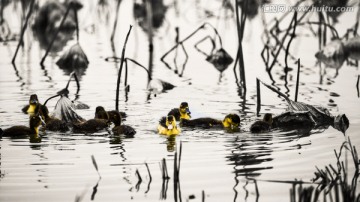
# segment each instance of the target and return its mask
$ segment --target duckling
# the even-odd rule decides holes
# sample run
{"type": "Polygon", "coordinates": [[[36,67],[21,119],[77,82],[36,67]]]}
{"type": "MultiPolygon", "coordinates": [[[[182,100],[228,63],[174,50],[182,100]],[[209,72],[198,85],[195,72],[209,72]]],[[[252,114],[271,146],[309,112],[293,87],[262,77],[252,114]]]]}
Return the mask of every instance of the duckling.
{"type": "Polygon", "coordinates": [[[73,124],[73,131],[77,133],[94,133],[105,129],[109,127],[109,123],[107,120],[103,119],[91,119],[84,122],[78,123],[73,124]]]}
{"type": "Polygon", "coordinates": [[[182,125],[180,126],[191,127],[211,128],[213,127],[220,127],[228,129],[234,129],[239,127],[240,122],[240,118],[238,115],[234,114],[227,114],[223,120],[223,121],[216,119],[205,117],[207,118],[199,118],[190,120],[182,119],[181,120],[180,124],[182,125]]]}
{"type": "Polygon", "coordinates": [[[29,121],[29,127],[20,125],[16,126],[13,126],[4,130],[0,129],[0,136],[9,137],[24,137],[22,136],[38,137],[39,135],[39,127],[41,124],[45,124],[41,118],[42,117],[38,114],[36,115],[31,115],[29,121]]]}
{"type": "Polygon", "coordinates": [[[253,133],[260,133],[267,132],[271,129],[273,120],[272,118],[272,114],[268,113],[266,113],[263,118],[263,120],[259,120],[253,123],[250,127],[250,131],[253,133]]]}
{"type": "Polygon", "coordinates": [[[40,109],[41,114],[43,117],[46,124],[46,125],[45,129],[51,131],[60,131],[64,132],[69,130],[69,128],[65,121],[58,119],[54,117],[49,116],[49,112],[47,107],[45,105],[41,105],[40,109]]]}
{"type": "Polygon", "coordinates": [[[114,135],[120,135],[124,134],[127,137],[133,137],[136,133],[135,129],[130,126],[126,125],[122,125],[121,122],[122,118],[120,112],[114,111],[113,110],[111,114],[109,114],[109,118],[115,125],[112,131],[114,135]]]}
{"type": "MultiPolygon", "coordinates": [[[[159,134],[166,135],[178,135],[181,131],[178,127],[177,129],[176,121],[175,117],[173,115],[169,115],[166,117],[162,117],[159,122],[158,129],[159,134]]],[[[184,120],[186,120],[185,118],[184,120]]]]}
{"type": "Polygon", "coordinates": [[[27,105],[24,107],[22,109],[23,112],[29,114],[33,114],[37,112],[38,112],[39,108],[38,108],[40,105],[38,98],[36,94],[32,94],[30,97],[29,101],[29,105],[27,105]]]}
{"type": "Polygon", "coordinates": [[[187,102],[183,102],[181,103],[179,108],[175,108],[171,110],[168,114],[169,115],[171,115],[175,117],[176,121],[181,121],[179,120],[184,119],[189,120],[191,117],[191,113],[189,109],[189,107],[187,102]]]}
{"type": "Polygon", "coordinates": [[[135,129],[134,129],[130,126],[121,124],[122,118],[121,112],[119,112],[115,110],[110,111],[106,111],[103,106],[100,106],[96,107],[95,117],[101,119],[109,120],[115,124],[114,128],[112,130],[114,135],[124,135],[127,137],[133,137],[136,133],[135,129]]]}
{"type": "Polygon", "coordinates": [[[115,110],[107,111],[105,111],[104,107],[100,106],[98,106],[97,108],[96,106],[95,114],[95,118],[103,119],[107,119],[106,117],[108,116],[110,118],[117,114],[118,113],[120,113],[122,119],[123,119],[128,116],[127,115],[125,112],[119,112],[115,110]],[[107,112],[107,116],[106,114],[107,112]]]}

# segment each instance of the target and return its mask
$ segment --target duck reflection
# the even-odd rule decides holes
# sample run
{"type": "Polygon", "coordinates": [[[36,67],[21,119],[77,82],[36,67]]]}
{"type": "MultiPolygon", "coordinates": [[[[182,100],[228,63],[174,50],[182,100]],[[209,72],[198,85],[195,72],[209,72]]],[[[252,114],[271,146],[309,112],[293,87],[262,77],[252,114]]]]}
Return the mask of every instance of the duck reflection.
{"type": "Polygon", "coordinates": [[[166,146],[167,144],[167,151],[169,152],[173,152],[175,151],[176,141],[176,136],[178,135],[171,135],[167,137],[166,146]]]}
{"type": "Polygon", "coordinates": [[[230,164],[230,165],[234,165],[234,172],[236,177],[241,176],[252,177],[261,175],[261,170],[268,169],[272,169],[272,166],[260,166],[262,163],[274,160],[270,156],[273,150],[272,150],[270,141],[272,140],[272,134],[264,134],[262,135],[255,135],[248,138],[242,139],[237,137],[229,142],[229,146],[231,147],[231,154],[226,157],[230,164]]]}
{"type": "MultiPolygon", "coordinates": [[[[261,175],[264,170],[272,169],[273,167],[270,162],[274,160],[271,156],[274,151],[279,149],[286,150],[296,150],[310,143],[299,144],[297,143],[284,149],[282,143],[288,143],[303,137],[309,136],[312,128],[303,127],[305,128],[297,129],[283,128],[280,130],[272,130],[268,132],[253,134],[246,133],[228,140],[226,147],[230,149],[230,154],[226,156],[226,159],[229,163],[229,165],[233,165],[233,173],[235,173],[234,180],[235,178],[234,192],[235,202],[238,195],[237,188],[243,188],[244,185],[239,184],[244,178],[245,186],[248,184],[250,179],[254,180],[261,175]]],[[[315,131],[311,132],[315,134],[315,131]]]]}
{"type": "Polygon", "coordinates": [[[328,44],[321,50],[315,54],[315,56],[318,60],[326,65],[326,67],[332,68],[336,70],[336,75],[338,75],[338,70],[340,69],[344,62],[346,58],[344,47],[343,43],[339,40],[334,40],[328,44]]]}

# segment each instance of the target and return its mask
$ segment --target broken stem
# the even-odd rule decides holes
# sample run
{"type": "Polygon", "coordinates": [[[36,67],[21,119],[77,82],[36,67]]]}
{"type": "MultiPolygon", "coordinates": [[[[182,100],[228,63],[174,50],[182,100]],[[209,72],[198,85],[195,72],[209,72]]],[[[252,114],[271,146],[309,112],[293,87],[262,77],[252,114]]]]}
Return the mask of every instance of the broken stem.
{"type": "Polygon", "coordinates": [[[297,62],[298,64],[297,77],[296,84],[295,97],[294,101],[297,102],[298,94],[299,82],[300,68],[301,67],[300,62],[300,57],[297,62]]]}
{"type": "Polygon", "coordinates": [[[261,99],[260,86],[260,82],[258,78],[256,80],[257,96],[257,116],[259,116],[259,113],[261,109],[261,99]]]}
{"type": "Polygon", "coordinates": [[[122,51],[120,66],[118,74],[117,82],[116,97],[115,109],[118,110],[119,100],[119,92],[120,82],[121,74],[125,58],[125,52],[126,46],[128,39],[129,36],[132,28],[132,25],[130,25],[129,30],[126,36],[122,51]]]}

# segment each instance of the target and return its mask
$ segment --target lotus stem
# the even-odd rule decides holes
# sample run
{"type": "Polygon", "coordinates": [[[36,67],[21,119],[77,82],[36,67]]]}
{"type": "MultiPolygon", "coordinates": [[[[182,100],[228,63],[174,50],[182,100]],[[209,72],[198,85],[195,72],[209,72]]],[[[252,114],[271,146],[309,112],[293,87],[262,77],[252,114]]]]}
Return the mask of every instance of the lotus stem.
{"type": "MultiPolygon", "coordinates": [[[[32,13],[33,7],[35,0],[32,0],[30,6],[29,5],[29,10],[27,14],[26,19],[21,32],[21,36],[18,44],[14,55],[12,60],[12,64],[14,64],[19,50],[20,46],[23,42],[23,39],[26,28],[27,28],[29,19],[32,13]]],[[[1,21],[3,20],[1,17],[1,21]]],[[[3,5],[2,8],[3,10],[3,5]]]]}
{"type": "Polygon", "coordinates": [[[118,74],[117,82],[116,97],[115,109],[118,110],[119,100],[119,94],[120,82],[121,74],[125,58],[125,54],[126,46],[128,39],[129,36],[132,28],[132,25],[130,25],[129,30],[126,36],[125,41],[123,46],[121,59],[120,66],[118,74]]]}

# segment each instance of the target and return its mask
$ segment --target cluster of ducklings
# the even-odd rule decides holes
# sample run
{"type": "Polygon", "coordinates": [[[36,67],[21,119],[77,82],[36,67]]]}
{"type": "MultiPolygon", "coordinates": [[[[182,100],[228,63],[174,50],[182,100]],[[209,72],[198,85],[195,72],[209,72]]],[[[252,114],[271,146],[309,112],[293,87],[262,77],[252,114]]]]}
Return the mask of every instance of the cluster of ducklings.
{"type": "MultiPolygon", "coordinates": [[[[115,110],[107,111],[101,106],[96,107],[94,119],[85,120],[80,117],[80,120],[69,123],[50,115],[48,108],[44,105],[40,104],[37,95],[34,94],[30,96],[29,104],[22,109],[23,112],[30,115],[29,123],[29,127],[25,126],[13,126],[7,129],[3,130],[0,127],[0,136],[9,137],[18,137],[27,136],[35,138],[39,137],[39,128],[41,124],[45,130],[66,132],[72,128],[73,132],[80,133],[94,133],[108,128],[113,122],[114,126],[112,130],[114,135],[125,135],[125,137],[133,137],[136,133],[135,129],[130,126],[122,124],[122,119],[126,117],[126,113],[117,111],[115,110]]],[[[191,113],[187,102],[182,102],[179,108],[175,108],[170,111],[167,116],[160,119],[157,129],[159,134],[164,135],[178,135],[182,130],[176,125],[179,121],[181,127],[196,128],[221,128],[233,131],[239,130],[240,118],[237,114],[229,114],[222,120],[207,117],[201,118],[191,119],[191,113]]],[[[267,132],[271,129],[272,119],[272,114],[265,114],[264,119],[254,122],[250,128],[250,132],[255,133],[267,132]]]]}
{"type": "Polygon", "coordinates": [[[20,125],[11,127],[4,130],[0,129],[0,136],[9,137],[24,137],[28,136],[31,138],[39,138],[39,128],[42,124],[45,130],[52,131],[59,131],[64,132],[69,131],[72,127],[73,132],[80,133],[92,133],[107,129],[112,122],[114,125],[112,131],[114,135],[124,135],[127,137],[133,137],[136,132],[132,127],[122,124],[122,118],[127,115],[123,112],[119,112],[115,110],[107,111],[101,106],[96,107],[95,113],[95,117],[93,119],[85,120],[81,118],[79,121],[69,123],[50,115],[48,109],[45,105],[40,104],[37,96],[38,95],[34,94],[30,96],[29,105],[26,106],[21,110],[25,113],[29,114],[29,127],[20,125]]]}
{"type": "Polygon", "coordinates": [[[177,127],[176,122],[180,122],[180,127],[201,128],[221,128],[235,130],[239,128],[240,122],[240,117],[235,114],[230,114],[226,115],[224,119],[220,120],[206,117],[204,118],[191,119],[191,113],[189,109],[189,106],[187,102],[182,102],[179,108],[175,108],[170,111],[166,117],[162,117],[159,122],[158,129],[159,134],[166,135],[177,135],[182,131],[177,127]]]}

